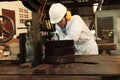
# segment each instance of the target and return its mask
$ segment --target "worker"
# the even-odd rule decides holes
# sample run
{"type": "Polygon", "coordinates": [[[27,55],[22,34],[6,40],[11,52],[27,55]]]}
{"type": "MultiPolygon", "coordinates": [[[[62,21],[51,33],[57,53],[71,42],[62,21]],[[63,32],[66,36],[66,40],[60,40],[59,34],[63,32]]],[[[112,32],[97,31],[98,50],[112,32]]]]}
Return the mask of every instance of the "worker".
{"type": "Polygon", "coordinates": [[[75,55],[98,55],[98,47],[95,40],[93,35],[92,34],[90,30],[82,19],[79,15],[75,15],[71,16],[71,14],[63,4],[59,3],[55,3],[51,5],[49,11],[49,15],[51,24],[55,24],[56,31],[59,35],[59,39],[62,40],[74,40],[75,48],[76,50],[75,55]]]}

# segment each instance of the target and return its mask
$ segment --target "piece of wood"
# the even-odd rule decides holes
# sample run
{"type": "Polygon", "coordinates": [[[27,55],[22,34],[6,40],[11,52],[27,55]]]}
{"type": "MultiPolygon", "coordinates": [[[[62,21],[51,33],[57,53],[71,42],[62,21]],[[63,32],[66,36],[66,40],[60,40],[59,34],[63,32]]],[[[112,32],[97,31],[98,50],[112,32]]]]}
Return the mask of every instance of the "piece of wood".
{"type": "Polygon", "coordinates": [[[116,50],[116,44],[114,43],[104,43],[102,44],[98,44],[99,51],[100,50],[116,50]]]}
{"type": "Polygon", "coordinates": [[[19,65],[10,65],[0,66],[0,75],[3,74],[29,74],[34,75],[32,74],[37,75],[37,74],[42,75],[120,75],[120,56],[75,56],[75,63],[63,64],[41,64],[35,67],[29,68],[20,68],[19,65]]]}
{"type": "MultiPolygon", "coordinates": [[[[9,76],[19,77],[19,79],[17,77],[17,80],[22,79],[22,80],[26,79],[27,80],[39,80],[56,80],[54,79],[58,78],[58,80],[79,80],[100,80],[99,76],[100,78],[101,76],[103,80],[110,77],[114,76],[116,77],[112,80],[118,80],[120,75],[120,56],[95,56],[89,55],[91,56],[75,56],[75,61],[74,63],[64,64],[41,64],[35,67],[28,67],[22,68],[18,65],[0,65],[0,80],[2,76],[9,76]],[[82,79],[82,76],[89,76],[90,79],[84,78],[82,79]],[[96,78],[98,79],[91,79],[95,77],[94,76],[98,77],[96,78]],[[105,77],[106,76],[108,77],[105,77]]],[[[12,80],[14,80],[13,78],[12,80]]]]}

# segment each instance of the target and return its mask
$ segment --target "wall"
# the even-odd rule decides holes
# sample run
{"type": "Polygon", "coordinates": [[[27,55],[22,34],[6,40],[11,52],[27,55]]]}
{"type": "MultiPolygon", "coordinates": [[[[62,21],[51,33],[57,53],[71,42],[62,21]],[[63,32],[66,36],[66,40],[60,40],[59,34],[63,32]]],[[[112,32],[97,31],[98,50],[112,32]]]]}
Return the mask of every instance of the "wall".
{"type": "MultiPolygon", "coordinates": [[[[119,55],[120,55],[120,10],[105,10],[103,11],[98,11],[95,16],[95,23],[96,27],[98,27],[97,24],[97,18],[100,17],[113,17],[113,27],[114,39],[114,43],[116,43],[117,50],[112,54],[119,55]]],[[[104,23],[103,22],[103,24],[104,24],[104,23]]],[[[97,30],[97,29],[96,28],[96,30],[97,30]]]]}
{"type": "Polygon", "coordinates": [[[32,19],[32,12],[25,7],[22,3],[21,1],[12,1],[8,2],[7,1],[3,2],[0,2],[0,15],[2,15],[2,9],[14,10],[15,12],[15,21],[16,19],[15,23],[16,21],[15,25],[16,29],[16,34],[14,36],[15,39],[18,35],[19,37],[19,33],[25,33],[28,31],[25,29],[17,29],[20,28],[27,27],[23,24],[25,23],[20,23],[20,19],[32,19]],[[20,8],[21,9],[29,11],[26,13],[20,12],[20,8]],[[27,18],[21,17],[20,18],[20,14],[25,15],[27,15],[27,18]]]}

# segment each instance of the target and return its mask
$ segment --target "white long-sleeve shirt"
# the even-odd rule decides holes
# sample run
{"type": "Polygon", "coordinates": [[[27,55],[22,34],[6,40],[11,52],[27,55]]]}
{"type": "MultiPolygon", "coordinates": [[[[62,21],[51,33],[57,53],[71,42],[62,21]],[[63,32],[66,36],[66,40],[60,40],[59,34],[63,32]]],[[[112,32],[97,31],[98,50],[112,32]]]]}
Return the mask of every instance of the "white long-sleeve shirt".
{"type": "Polygon", "coordinates": [[[62,40],[74,40],[76,51],[76,55],[97,55],[98,53],[98,47],[95,40],[94,41],[94,37],[85,23],[80,16],[76,15],[74,15],[68,22],[67,20],[66,29],[66,34],[63,33],[62,28],[60,28],[56,23],[56,31],[59,35],[59,39],[62,40]]]}

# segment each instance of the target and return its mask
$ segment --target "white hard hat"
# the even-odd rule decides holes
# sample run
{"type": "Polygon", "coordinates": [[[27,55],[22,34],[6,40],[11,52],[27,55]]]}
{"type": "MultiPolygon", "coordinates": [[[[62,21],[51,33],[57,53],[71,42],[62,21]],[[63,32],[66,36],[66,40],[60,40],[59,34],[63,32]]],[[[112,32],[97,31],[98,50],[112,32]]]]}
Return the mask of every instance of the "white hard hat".
{"type": "Polygon", "coordinates": [[[67,11],[67,8],[63,5],[60,3],[55,3],[53,4],[52,4],[49,10],[50,23],[51,22],[53,24],[60,22],[62,18],[63,18],[67,11]]]}

